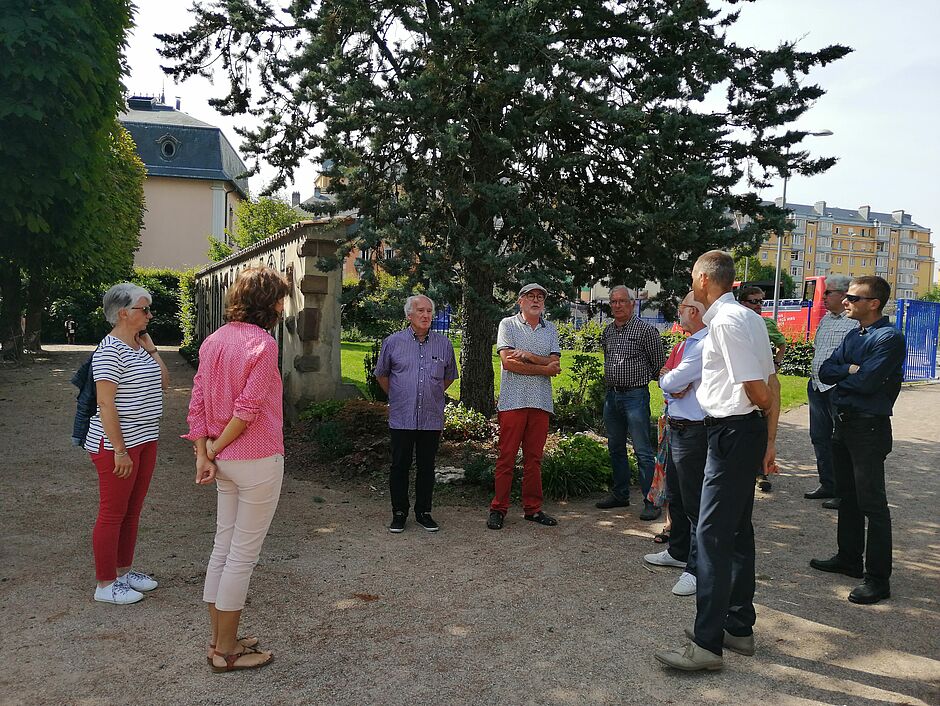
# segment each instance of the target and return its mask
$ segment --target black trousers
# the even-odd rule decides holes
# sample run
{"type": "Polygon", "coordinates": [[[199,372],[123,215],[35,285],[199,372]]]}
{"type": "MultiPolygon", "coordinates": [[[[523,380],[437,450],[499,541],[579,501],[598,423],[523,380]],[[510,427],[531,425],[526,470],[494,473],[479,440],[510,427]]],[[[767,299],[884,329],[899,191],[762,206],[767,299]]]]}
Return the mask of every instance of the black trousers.
{"type": "Polygon", "coordinates": [[[696,540],[701,495],[707,454],[707,433],[704,425],[682,427],[671,427],[669,431],[669,449],[666,468],[667,492],[671,525],[668,552],[674,559],[687,562],[686,571],[696,576],[697,549],[696,540]]]}
{"type": "Polygon", "coordinates": [[[435,461],[441,435],[441,430],[410,430],[390,429],[392,456],[390,476],[390,493],[393,512],[409,512],[409,477],[413,459],[416,465],[415,484],[415,514],[431,512],[435,475],[435,461]]]}
{"type": "Polygon", "coordinates": [[[708,448],[697,532],[697,586],[694,640],[699,646],[721,656],[724,629],[737,636],[751,635],[756,617],[753,601],[755,589],[755,542],[752,521],[755,477],[761,472],[767,441],[767,424],[761,416],[722,422],[707,428],[708,448]]]}
{"type": "Polygon", "coordinates": [[[846,563],[857,566],[862,564],[863,552],[865,556],[864,566],[866,579],[887,585],[892,571],[892,526],[886,495],[884,462],[892,447],[892,430],[889,416],[868,418],[857,418],[840,421],[837,417],[832,442],[834,468],[837,492],[841,501],[838,513],[838,555],[846,563]]]}

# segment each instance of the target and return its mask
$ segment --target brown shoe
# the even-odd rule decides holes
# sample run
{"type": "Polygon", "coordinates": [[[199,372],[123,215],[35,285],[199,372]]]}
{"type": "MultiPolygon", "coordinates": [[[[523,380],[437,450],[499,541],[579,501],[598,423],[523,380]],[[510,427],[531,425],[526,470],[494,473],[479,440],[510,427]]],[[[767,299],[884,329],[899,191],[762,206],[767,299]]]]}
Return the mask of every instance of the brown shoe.
{"type": "Polygon", "coordinates": [[[723,658],[699,646],[694,642],[690,641],[686,646],[667,651],[658,651],[654,653],[655,659],[667,666],[684,671],[719,670],[723,668],[723,658]]]}
{"type": "Polygon", "coordinates": [[[213,672],[218,673],[260,668],[272,662],[274,658],[272,652],[261,651],[254,648],[242,647],[241,651],[235,653],[227,654],[214,650],[211,668],[213,672]],[[221,667],[215,660],[220,657],[225,663],[221,667]],[[261,656],[260,661],[257,656],[261,656]]]}

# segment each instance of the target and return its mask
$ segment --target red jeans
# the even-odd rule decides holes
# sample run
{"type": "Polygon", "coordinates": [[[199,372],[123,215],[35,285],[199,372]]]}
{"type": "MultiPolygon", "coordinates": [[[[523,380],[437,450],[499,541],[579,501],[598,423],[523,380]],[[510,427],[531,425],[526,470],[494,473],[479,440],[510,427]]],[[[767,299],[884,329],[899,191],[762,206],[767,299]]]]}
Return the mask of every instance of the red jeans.
{"type": "Polygon", "coordinates": [[[500,429],[499,438],[499,455],[495,469],[495,496],[491,504],[491,510],[500,512],[505,515],[508,509],[516,458],[520,445],[522,446],[524,469],[522,485],[522,499],[525,514],[535,514],[541,510],[542,502],[541,462],[549,426],[549,413],[543,410],[534,408],[524,408],[499,412],[498,416],[500,429]]]}
{"type": "Polygon", "coordinates": [[[128,478],[119,478],[114,475],[114,451],[103,449],[103,441],[98,452],[89,454],[98,472],[100,500],[98,517],[93,530],[93,548],[97,581],[113,581],[117,576],[117,567],[131,567],[135,548],[140,514],[155,467],[157,451],[157,441],[151,441],[127,449],[133,463],[133,470],[128,478]]]}

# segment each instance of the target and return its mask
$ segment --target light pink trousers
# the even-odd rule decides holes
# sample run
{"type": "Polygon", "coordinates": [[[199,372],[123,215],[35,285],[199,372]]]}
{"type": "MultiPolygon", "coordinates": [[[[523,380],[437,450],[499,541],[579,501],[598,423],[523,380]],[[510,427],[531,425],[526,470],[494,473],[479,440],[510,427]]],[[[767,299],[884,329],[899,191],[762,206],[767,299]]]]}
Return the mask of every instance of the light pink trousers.
{"type": "Polygon", "coordinates": [[[234,461],[217,460],[217,527],[213,549],[207,569],[203,600],[208,603],[214,603],[217,610],[230,611],[241,610],[244,606],[250,580],[278,503],[284,473],[284,457],[279,454],[261,459],[234,461]]]}

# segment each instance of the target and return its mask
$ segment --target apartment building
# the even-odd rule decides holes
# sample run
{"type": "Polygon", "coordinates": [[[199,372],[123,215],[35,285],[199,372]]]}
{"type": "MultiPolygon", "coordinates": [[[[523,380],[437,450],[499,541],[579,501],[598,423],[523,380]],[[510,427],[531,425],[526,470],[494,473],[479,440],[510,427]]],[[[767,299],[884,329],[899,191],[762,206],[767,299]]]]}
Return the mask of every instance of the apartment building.
{"type": "MultiPolygon", "coordinates": [[[[936,265],[930,240],[930,228],[913,222],[911,215],[899,209],[890,213],[875,212],[868,206],[851,209],[829,207],[824,200],[811,205],[786,203],[794,229],[783,234],[783,265],[798,284],[811,275],[842,274],[850,276],[877,275],[889,281],[894,298],[916,299],[931,289],[936,265]]],[[[757,255],[761,262],[773,265],[776,257],[777,237],[774,232],[765,240],[757,255]]],[[[775,203],[782,207],[782,198],[775,203]]]]}

